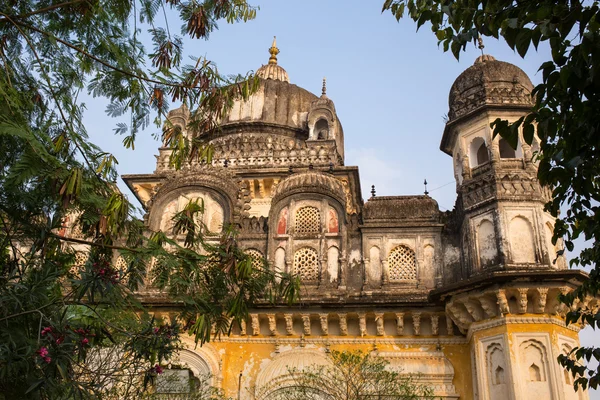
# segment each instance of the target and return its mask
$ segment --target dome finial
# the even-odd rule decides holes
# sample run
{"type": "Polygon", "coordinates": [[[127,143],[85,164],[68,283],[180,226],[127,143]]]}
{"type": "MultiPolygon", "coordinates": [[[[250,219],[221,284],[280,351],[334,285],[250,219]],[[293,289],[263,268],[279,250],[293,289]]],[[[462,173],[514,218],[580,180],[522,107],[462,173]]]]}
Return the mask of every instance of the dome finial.
{"type": "Polygon", "coordinates": [[[326,96],[326,77],[323,78],[322,92],[322,96],[326,96]]]}
{"type": "Polygon", "coordinates": [[[274,36],[274,37],[271,48],[269,50],[270,55],[271,55],[269,59],[269,64],[273,64],[277,65],[277,55],[279,54],[279,50],[276,45],[276,36],[274,36]]]}
{"type": "Polygon", "coordinates": [[[478,34],[477,40],[478,42],[478,47],[481,51],[483,57],[484,53],[484,51],[483,50],[485,46],[484,45],[483,39],[481,35],[482,34],[478,34]]]}

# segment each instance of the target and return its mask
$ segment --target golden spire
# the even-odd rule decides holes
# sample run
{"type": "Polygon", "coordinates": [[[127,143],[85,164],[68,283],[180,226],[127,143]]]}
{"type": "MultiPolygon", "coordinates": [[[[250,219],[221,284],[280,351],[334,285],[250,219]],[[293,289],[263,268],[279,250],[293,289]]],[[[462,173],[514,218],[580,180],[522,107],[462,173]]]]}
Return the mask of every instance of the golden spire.
{"type": "Polygon", "coordinates": [[[279,54],[279,50],[276,46],[276,38],[274,35],[274,37],[271,48],[269,50],[270,55],[271,55],[269,59],[269,64],[273,64],[277,65],[277,55],[279,54]]]}

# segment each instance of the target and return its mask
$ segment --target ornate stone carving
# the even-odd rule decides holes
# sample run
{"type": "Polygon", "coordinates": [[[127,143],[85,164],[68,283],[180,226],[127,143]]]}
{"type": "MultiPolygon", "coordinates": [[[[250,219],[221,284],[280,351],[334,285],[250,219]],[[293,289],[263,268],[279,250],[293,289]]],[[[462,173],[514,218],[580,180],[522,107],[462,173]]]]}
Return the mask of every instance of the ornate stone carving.
{"type": "Polygon", "coordinates": [[[397,333],[397,335],[402,336],[404,333],[404,313],[396,313],[397,333]]]}
{"type": "Polygon", "coordinates": [[[328,314],[321,314],[319,315],[321,330],[323,335],[328,335],[328,314]]]}
{"type": "Polygon", "coordinates": [[[383,336],[385,332],[384,331],[384,314],[382,313],[375,313],[376,330],[376,334],[379,336],[383,336]]]}
{"type": "Polygon", "coordinates": [[[303,328],[303,333],[306,335],[311,335],[311,329],[310,314],[302,314],[303,328]]]}
{"type": "Polygon", "coordinates": [[[363,312],[358,314],[359,318],[359,327],[360,335],[361,337],[366,336],[367,332],[366,325],[366,314],[363,312]]]}
{"type": "Polygon", "coordinates": [[[242,219],[240,223],[240,234],[266,234],[268,229],[267,218],[260,216],[262,217],[252,217],[248,218],[248,217],[242,219]]]}
{"type": "Polygon", "coordinates": [[[286,327],[286,334],[288,335],[292,335],[294,334],[293,325],[293,318],[292,314],[284,314],[284,316],[286,327]]]}
{"type": "Polygon", "coordinates": [[[437,336],[438,334],[439,336],[439,316],[434,314],[432,315],[431,316],[431,320],[432,334],[437,336]]]}
{"type": "Polygon", "coordinates": [[[274,314],[270,313],[272,314],[267,314],[268,321],[270,334],[271,336],[275,336],[277,335],[276,322],[275,314],[274,314]]]}
{"type": "Polygon", "coordinates": [[[527,296],[529,289],[527,288],[518,288],[519,297],[518,302],[519,300],[519,307],[518,312],[522,314],[526,313],[527,312],[527,308],[528,302],[527,296]]]}
{"type": "Polygon", "coordinates": [[[537,300],[534,312],[539,313],[544,313],[546,305],[548,290],[549,292],[549,288],[545,287],[538,287],[537,289],[536,287],[537,295],[537,300]]]}
{"type": "Polygon", "coordinates": [[[347,318],[347,314],[345,313],[339,313],[338,315],[339,319],[340,333],[341,336],[346,336],[348,333],[347,318]]]}
{"type": "Polygon", "coordinates": [[[505,314],[509,314],[510,312],[508,301],[506,297],[506,294],[504,289],[498,289],[496,292],[497,300],[497,304],[498,304],[501,316],[504,316],[505,314]]]}
{"type": "Polygon", "coordinates": [[[421,313],[419,312],[415,312],[411,315],[412,317],[414,333],[416,335],[420,335],[420,329],[421,313]]]}
{"type": "Polygon", "coordinates": [[[251,314],[251,321],[252,335],[255,336],[259,335],[260,333],[260,328],[258,314],[251,314]]]}

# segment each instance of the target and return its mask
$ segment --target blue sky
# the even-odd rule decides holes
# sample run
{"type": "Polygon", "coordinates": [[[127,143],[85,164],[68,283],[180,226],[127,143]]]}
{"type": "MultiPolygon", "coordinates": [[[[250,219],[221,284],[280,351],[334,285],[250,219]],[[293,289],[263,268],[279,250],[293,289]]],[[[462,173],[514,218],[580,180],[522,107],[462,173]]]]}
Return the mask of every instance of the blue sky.
{"type": "MultiPolygon", "coordinates": [[[[457,62],[451,53],[444,53],[426,24],[417,32],[415,23],[407,18],[397,22],[390,13],[380,14],[383,1],[333,0],[259,0],[250,2],[261,7],[255,20],[244,24],[221,24],[219,30],[211,34],[210,40],[185,40],[185,55],[205,56],[217,63],[221,73],[234,74],[255,70],[268,61],[268,49],[275,34],[280,51],[279,64],[287,70],[291,82],[316,94],[320,93],[323,76],[327,77],[327,94],[334,102],[345,133],[346,165],[359,165],[364,199],[368,198],[371,185],[375,184],[378,195],[419,194],[423,192],[423,180],[427,179],[431,196],[437,200],[441,210],[452,210],[456,194],[451,158],[439,150],[450,87],[458,75],[473,63],[481,51],[472,44],[457,62]]],[[[158,130],[151,128],[137,140],[135,151],[123,149],[111,131],[116,122],[103,114],[106,103],[98,99],[88,99],[86,119],[91,139],[118,157],[120,174],[150,173],[154,170],[158,144],[150,135],[158,130]]],[[[487,39],[484,51],[499,60],[514,63],[527,73],[535,85],[542,77],[536,72],[540,64],[550,56],[547,48],[541,45],[538,53],[531,49],[526,59],[522,59],[505,44],[487,39]]],[[[585,343],[599,343],[599,333],[586,332],[581,336],[585,343]]],[[[593,393],[591,399],[600,399],[600,393],[593,393]]],[[[171,31],[178,31],[171,20],[171,31]]],[[[121,189],[127,190],[121,181],[121,189]]]]}

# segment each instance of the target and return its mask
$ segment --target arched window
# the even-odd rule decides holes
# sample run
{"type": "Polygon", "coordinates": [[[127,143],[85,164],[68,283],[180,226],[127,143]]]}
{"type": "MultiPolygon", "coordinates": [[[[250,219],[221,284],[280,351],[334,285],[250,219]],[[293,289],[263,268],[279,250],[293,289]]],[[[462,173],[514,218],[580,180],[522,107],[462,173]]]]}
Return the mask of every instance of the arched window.
{"type": "Polygon", "coordinates": [[[316,139],[320,140],[324,140],[329,139],[329,129],[328,122],[324,119],[319,119],[315,125],[314,130],[314,134],[316,139]]]}
{"type": "Polygon", "coordinates": [[[483,164],[489,161],[489,156],[486,143],[484,139],[480,137],[475,137],[472,141],[470,145],[469,153],[469,157],[470,167],[473,168],[483,164]]]}
{"type": "Polygon", "coordinates": [[[294,255],[293,273],[300,276],[303,281],[318,281],[319,275],[318,254],[313,248],[305,247],[296,251],[294,255]]]}
{"type": "Polygon", "coordinates": [[[320,232],[321,219],[319,210],[315,207],[309,206],[298,209],[296,213],[295,230],[296,234],[312,234],[320,232]]]}
{"type": "Polygon", "coordinates": [[[487,149],[487,146],[483,142],[477,151],[477,161],[478,165],[480,165],[489,161],[489,157],[487,149]]]}
{"type": "Polygon", "coordinates": [[[411,280],[416,280],[416,271],[415,254],[413,250],[403,245],[395,247],[389,254],[388,259],[389,278],[390,282],[397,282],[411,280]]]}
{"type": "Polygon", "coordinates": [[[500,158],[516,158],[516,152],[507,141],[503,138],[502,137],[499,141],[499,148],[500,158]]]}

